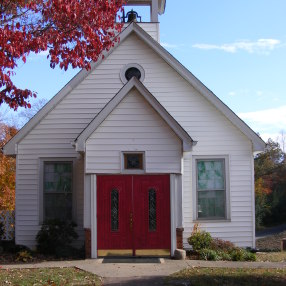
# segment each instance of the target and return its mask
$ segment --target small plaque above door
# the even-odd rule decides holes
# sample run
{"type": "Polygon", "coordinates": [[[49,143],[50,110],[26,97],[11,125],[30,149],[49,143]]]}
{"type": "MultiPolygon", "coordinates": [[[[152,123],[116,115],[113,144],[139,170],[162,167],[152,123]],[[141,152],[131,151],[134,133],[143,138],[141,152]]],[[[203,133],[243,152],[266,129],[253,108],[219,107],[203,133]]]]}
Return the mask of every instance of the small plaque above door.
{"type": "Polygon", "coordinates": [[[124,169],[127,170],[142,170],[144,169],[143,158],[144,153],[124,153],[124,169]]]}

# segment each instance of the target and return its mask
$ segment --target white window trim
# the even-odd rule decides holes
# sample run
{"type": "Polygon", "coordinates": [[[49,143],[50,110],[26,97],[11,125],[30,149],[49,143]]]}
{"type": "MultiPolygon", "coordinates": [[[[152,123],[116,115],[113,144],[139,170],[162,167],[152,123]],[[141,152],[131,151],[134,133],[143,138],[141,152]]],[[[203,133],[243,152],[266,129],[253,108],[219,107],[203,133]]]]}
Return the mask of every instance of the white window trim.
{"type": "Polygon", "coordinates": [[[232,220],[231,219],[231,215],[230,196],[230,181],[229,156],[227,155],[205,155],[201,156],[193,156],[192,163],[192,168],[193,172],[192,176],[193,202],[193,221],[196,222],[218,222],[223,221],[223,222],[232,220]],[[197,160],[219,160],[217,159],[224,160],[225,170],[225,199],[226,217],[217,219],[216,218],[212,219],[208,218],[204,219],[205,218],[198,218],[197,207],[197,160]]]}
{"type": "Polygon", "coordinates": [[[123,84],[126,84],[128,81],[125,76],[125,74],[128,69],[133,67],[138,69],[140,71],[141,75],[140,81],[143,82],[145,78],[145,72],[142,66],[138,64],[134,63],[130,63],[126,65],[121,69],[120,74],[120,78],[123,84]]]}
{"type": "Polygon", "coordinates": [[[76,159],[74,158],[66,157],[68,158],[64,158],[60,157],[62,158],[40,158],[39,161],[39,198],[38,202],[39,210],[39,225],[41,225],[44,221],[45,220],[44,215],[44,163],[47,162],[67,162],[72,163],[72,218],[73,222],[77,223],[77,217],[76,212],[77,214],[76,208],[77,210],[76,198],[77,194],[75,192],[75,187],[74,187],[76,183],[75,178],[76,178],[75,167],[75,163],[76,159]]]}
{"type": "Polygon", "coordinates": [[[146,170],[145,151],[122,151],[121,154],[121,159],[120,157],[121,165],[121,173],[124,174],[142,174],[146,173],[146,170]],[[124,166],[124,154],[142,154],[143,156],[143,168],[142,170],[136,169],[125,169],[124,166]]]}

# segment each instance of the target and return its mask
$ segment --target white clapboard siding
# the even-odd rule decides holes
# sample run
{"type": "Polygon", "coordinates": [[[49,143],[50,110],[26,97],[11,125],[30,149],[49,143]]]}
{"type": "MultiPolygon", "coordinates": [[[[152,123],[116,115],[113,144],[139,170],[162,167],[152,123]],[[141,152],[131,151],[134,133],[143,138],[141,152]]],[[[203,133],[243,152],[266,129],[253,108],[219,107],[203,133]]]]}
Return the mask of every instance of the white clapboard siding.
{"type": "MultiPolygon", "coordinates": [[[[159,42],[160,41],[159,30],[159,23],[147,23],[141,22],[143,23],[137,22],[138,25],[144,30],[153,38],[157,41],[159,42]]],[[[124,24],[124,25],[123,29],[127,27],[130,24],[128,23],[124,24]]]]}
{"type": "Polygon", "coordinates": [[[181,169],[182,149],[181,142],[170,128],[149,104],[138,91],[132,89],[94,132],[86,142],[86,173],[121,173],[122,157],[122,151],[141,151],[145,152],[146,173],[180,173],[181,169]],[[136,127],[135,132],[126,132],[126,127],[136,127]],[[156,133],[148,131],[154,127],[157,129],[156,133]],[[144,114],[137,114],[137,110],[144,110],[144,114]],[[116,131],[116,138],[109,135],[116,131]],[[113,149],[113,152],[108,152],[113,149]]]}
{"type": "MultiPolygon", "coordinates": [[[[183,209],[184,243],[191,232],[193,225],[193,206],[192,155],[229,155],[231,218],[231,222],[217,222],[201,224],[203,228],[220,237],[231,240],[245,246],[253,244],[253,228],[252,221],[253,211],[251,173],[246,173],[252,171],[251,143],[236,127],[179,75],[150,48],[132,33],[93,71],[56,106],[20,143],[18,147],[17,170],[17,188],[16,195],[17,205],[23,198],[32,199],[33,205],[28,208],[21,204],[16,210],[16,227],[25,221],[25,227],[17,231],[17,243],[33,245],[36,232],[35,227],[39,225],[39,206],[35,197],[39,197],[39,158],[46,157],[73,157],[78,155],[74,150],[71,143],[88,124],[118,91],[122,88],[123,84],[120,79],[120,71],[126,64],[133,63],[141,64],[145,71],[145,79],[143,83],[148,89],[167,110],[181,125],[197,143],[192,152],[184,155],[183,198],[183,209]],[[244,201],[250,202],[241,210],[236,202],[244,201]],[[225,228],[224,232],[217,233],[215,228],[225,228]],[[28,179],[24,177],[26,170],[30,170],[28,179]],[[239,236],[244,233],[243,239],[239,236]]],[[[138,129],[134,123],[130,123],[126,126],[120,126],[120,132],[107,120],[104,129],[111,129],[105,133],[105,140],[116,140],[117,134],[125,137],[131,133],[135,133],[138,129]]],[[[83,170],[77,173],[77,191],[80,198],[78,202],[78,216],[77,223],[82,226],[82,208],[83,184],[79,183],[83,180],[83,170]]],[[[115,155],[114,145],[100,145],[92,149],[92,154],[98,158],[115,155]]],[[[158,145],[158,149],[147,150],[153,157],[161,151],[174,152],[172,145],[158,145]]],[[[148,137],[155,135],[162,130],[162,126],[140,126],[148,131],[148,137]]],[[[132,115],[132,109],[126,104],[126,109],[117,109],[118,115],[132,115]]],[[[145,116],[149,109],[135,108],[136,114],[145,116]]],[[[107,161],[104,167],[111,171],[107,161]]],[[[146,145],[138,145],[138,148],[146,148],[146,145]]],[[[114,172],[118,172],[118,167],[114,166],[114,172]]],[[[135,139],[140,139],[141,135],[137,134],[135,139]]]]}

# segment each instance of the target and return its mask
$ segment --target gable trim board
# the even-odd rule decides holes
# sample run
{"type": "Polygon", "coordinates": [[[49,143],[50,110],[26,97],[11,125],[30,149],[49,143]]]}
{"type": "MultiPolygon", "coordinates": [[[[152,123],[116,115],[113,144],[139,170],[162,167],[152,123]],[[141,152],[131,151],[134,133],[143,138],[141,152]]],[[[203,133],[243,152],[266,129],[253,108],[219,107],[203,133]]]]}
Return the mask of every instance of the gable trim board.
{"type": "Polygon", "coordinates": [[[181,76],[191,85],[204,97],[210,102],[240,130],[253,144],[253,152],[259,151],[263,151],[265,147],[265,142],[243,121],[211,91],[177,60],[136,23],[132,21],[117,37],[118,41],[115,43],[113,48],[108,51],[103,51],[103,57],[96,62],[91,64],[91,69],[88,71],[82,70],[61,90],[25,125],[3,148],[4,154],[7,155],[13,155],[17,154],[17,145],[41,120],[67,95],[80,83],[107,57],[112,53],[114,49],[132,33],[134,33],[152,49],[181,76]]]}
{"type": "Polygon", "coordinates": [[[129,92],[134,88],[138,90],[138,91],[144,98],[155,110],[174,132],[183,142],[183,151],[187,152],[192,150],[192,146],[196,145],[197,142],[193,141],[189,135],[181,126],[166,110],[148,90],[137,78],[134,77],[126,83],[121,89],[107,104],[99,113],[82,132],[75,141],[76,151],[81,152],[85,152],[85,142],[91,135],[108,116],[116,107],[129,92]]]}

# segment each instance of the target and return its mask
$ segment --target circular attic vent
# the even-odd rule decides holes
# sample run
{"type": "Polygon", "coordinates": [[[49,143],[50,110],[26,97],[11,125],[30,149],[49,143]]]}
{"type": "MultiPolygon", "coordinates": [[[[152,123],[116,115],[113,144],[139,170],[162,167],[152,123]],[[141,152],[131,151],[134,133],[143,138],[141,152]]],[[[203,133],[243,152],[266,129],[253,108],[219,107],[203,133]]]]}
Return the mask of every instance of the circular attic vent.
{"type": "Polygon", "coordinates": [[[128,68],[125,73],[125,77],[127,80],[128,82],[132,77],[136,77],[139,81],[141,77],[141,73],[140,70],[135,67],[130,67],[132,68],[128,68]]]}
{"type": "Polygon", "coordinates": [[[120,72],[120,77],[121,81],[125,84],[133,77],[135,77],[142,82],[144,81],[145,75],[144,69],[139,64],[131,63],[123,67],[120,72]]]}

